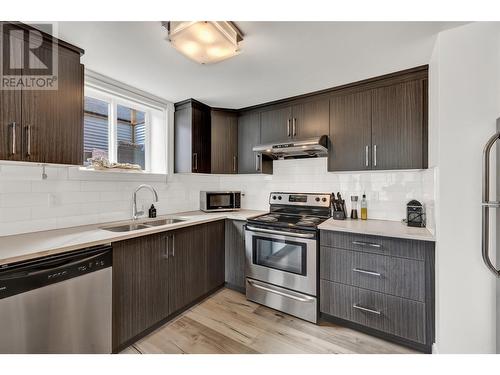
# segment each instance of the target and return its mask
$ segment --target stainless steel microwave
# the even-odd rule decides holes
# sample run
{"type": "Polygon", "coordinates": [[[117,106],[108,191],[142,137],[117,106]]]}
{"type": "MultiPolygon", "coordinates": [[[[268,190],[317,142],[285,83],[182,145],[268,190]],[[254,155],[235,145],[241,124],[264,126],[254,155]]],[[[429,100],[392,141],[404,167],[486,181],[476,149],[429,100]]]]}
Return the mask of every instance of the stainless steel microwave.
{"type": "Polygon", "coordinates": [[[200,209],[205,212],[224,211],[235,211],[241,208],[241,191],[200,191],[200,209]]]}

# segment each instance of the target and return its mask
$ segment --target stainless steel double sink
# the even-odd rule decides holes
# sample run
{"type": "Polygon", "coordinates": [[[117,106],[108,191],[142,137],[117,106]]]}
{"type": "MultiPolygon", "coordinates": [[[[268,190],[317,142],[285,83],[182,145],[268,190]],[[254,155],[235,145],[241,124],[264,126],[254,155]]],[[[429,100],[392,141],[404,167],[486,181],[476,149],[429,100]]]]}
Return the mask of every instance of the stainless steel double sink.
{"type": "Polygon", "coordinates": [[[144,229],[165,225],[177,223],[182,222],[188,219],[176,218],[164,218],[166,219],[161,219],[153,221],[149,221],[138,223],[121,224],[114,226],[101,227],[101,229],[113,232],[126,232],[144,229]]]}

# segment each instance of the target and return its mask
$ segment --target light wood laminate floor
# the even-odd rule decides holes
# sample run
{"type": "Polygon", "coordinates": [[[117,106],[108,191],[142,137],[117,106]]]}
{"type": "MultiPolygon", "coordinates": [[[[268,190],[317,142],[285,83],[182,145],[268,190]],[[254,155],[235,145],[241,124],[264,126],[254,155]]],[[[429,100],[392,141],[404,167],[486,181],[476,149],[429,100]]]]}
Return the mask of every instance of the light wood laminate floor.
{"type": "Polygon", "coordinates": [[[406,348],[347,328],[324,322],[316,325],[246,300],[243,294],[227,289],[223,289],[190,309],[122,352],[126,354],[144,354],[161,353],[179,354],[183,353],[202,354],[239,354],[254,353],[273,354],[304,353],[308,354],[343,353],[378,353],[382,354],[397,353],[408,354],[416,352],[406,348]]]}

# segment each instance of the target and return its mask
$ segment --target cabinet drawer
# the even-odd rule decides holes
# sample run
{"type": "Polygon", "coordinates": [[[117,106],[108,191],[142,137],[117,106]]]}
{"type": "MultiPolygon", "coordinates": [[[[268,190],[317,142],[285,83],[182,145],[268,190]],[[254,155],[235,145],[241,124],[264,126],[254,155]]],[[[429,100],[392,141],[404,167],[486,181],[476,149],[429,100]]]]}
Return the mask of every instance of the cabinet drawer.
{"type": "Polygon", "coordinates": [[[428,241],[412,240],[377,236],[343,232],[326,231],[322,230],[320,236],[320,242],[322,246],[332,247],[386,255],[397,256],[406,258],[424,260],[426,251],[433,249],[433,243],[428,241]]]}
{"type": "Polygon", "coordinates": [[[416,342],[425,344],[425,328],[426,324],[425,315],[425,303],[413,301],[376,292],[324,280],[320,281],[320,311],[329,315],[354,322],[371,328],[416,342]]]}
{"type": "Polygon", "coordinates": [[[327,247],[322,246],[320,254],[320,278],[384,293],[424,302],[425,296],[425,265],[424,261],[394,257],[327,247]]]}

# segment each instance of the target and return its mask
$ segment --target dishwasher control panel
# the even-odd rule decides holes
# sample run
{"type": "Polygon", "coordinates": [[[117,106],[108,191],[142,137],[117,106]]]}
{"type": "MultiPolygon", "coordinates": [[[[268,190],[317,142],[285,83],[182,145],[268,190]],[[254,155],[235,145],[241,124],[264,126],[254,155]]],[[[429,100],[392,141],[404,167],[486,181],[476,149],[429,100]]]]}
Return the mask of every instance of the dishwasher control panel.
{"type": "Polygon", "coordinates": [[[0,268],[0,300],[22,293],[49,285],[67,280],[104,269],[112,266],[112,253],[110,245],[55,255],[38,259],[31,261],[17,263],[6,267],[0,268]]]}

